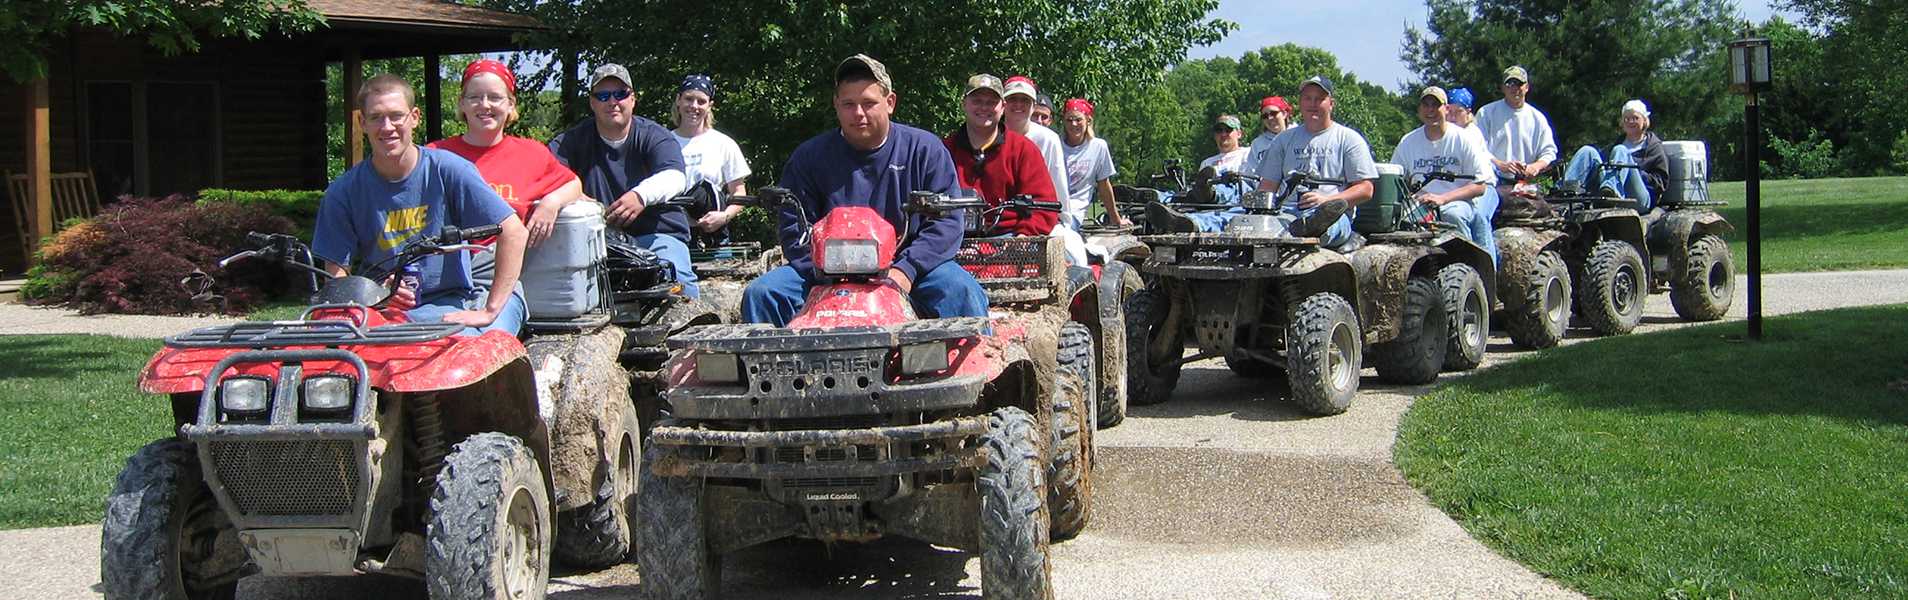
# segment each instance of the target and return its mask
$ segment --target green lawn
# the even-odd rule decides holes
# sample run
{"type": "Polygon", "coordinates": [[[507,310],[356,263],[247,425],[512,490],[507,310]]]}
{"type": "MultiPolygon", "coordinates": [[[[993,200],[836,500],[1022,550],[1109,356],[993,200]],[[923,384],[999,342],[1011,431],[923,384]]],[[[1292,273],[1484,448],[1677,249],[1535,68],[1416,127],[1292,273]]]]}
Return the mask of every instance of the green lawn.
{"type": "MultiPolygon", "coordinates": [[[[1763,268],[1764,273],[1908,267],[1908,177],[1879,177],[1873,178],[1764,181],[1761,186],[1761,228],[1763,268]]],[[[1728,238],[1739,273],[1746,269],[1748,250],[1746,241],[1747,217],[1742,182],[1719,182],[1711,185],[1712,198],[1730,202],[1721,212],[1738,230],[1728,238]]]]}
{"type": "Polygon", "coordinates": [[[1551,350],[1464,378],[1416,401],[1402,422],[1394,458],[1411,482],[1485,544],[1570,587],[1597,598],[1836,598],[1908,596],[1908,467],[1908,337],[1908,304],[1804,314],[1771,319],[1765,343],[1729,341],[1740,323],[1613,338],[1551,350]]]}
{"type": "Polygon", "coordinates": [[[101,336],[0,336],[0,408],[0,529],[96,523],[102,514],[103,500],[127,457],[141,445],[170,434],[171,416],[164,398],[140,393],[135,386],[138,372],[160,345],[159,340],[134,340],[101,336]]]}

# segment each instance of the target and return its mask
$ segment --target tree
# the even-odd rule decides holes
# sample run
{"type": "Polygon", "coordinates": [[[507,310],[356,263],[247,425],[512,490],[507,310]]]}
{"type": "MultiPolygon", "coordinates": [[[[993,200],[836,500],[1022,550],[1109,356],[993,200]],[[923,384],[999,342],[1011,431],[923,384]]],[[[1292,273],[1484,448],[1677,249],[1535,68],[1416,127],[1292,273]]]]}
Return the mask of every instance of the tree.
{"type": "Polygon", "coordinates": [[[558,48],[558,56],[528,80],[570,85],[582,67],[616,61],[630,68],[638,96],[638,112],[663,120],[677,85],[687,73],[708,73],[716,79],[717,123],[740,142],[761,182],[773,180],[786,156],[800,141],[836,125],[828,104],[832,70],[841,59],[861,51],[884,61],[893,75],[901,103],[895,119],[940,133],[958,124],[960,84],[972,73],[1029,74],[1055,99],[1078,95],[1101,101],[1159,81],[1168,65],[1180,60],[1192,46],[1215,42],[1235,25],[1204,16],[1218,6],[1217,0],[925,0],[910,2],[806,2],[798,0],[656,0],[637,4],[572,0],[486,0],[493,7],[533,14],[552,27],[548,34],[529,40],[533,46],[558,48]]]}
{"type": "Polygon", "coordinates": [[[1532,77],[1531,103],[1546,111],[1564,153],[1581,144],[1609,145],[1616,139],[1619,108],[1626,99],[1641,98],[1651,105],[1653,126],[1667,139],[1698,137],[1729,96],[1725,87],[1725,43],[1741,29],[1730,0],[1428,0],[1426,29],[1408,28],[1401,55],[1418,80],[1447,87],[1467,86],[1478,92],[1481,103],[1498,96],[1501,71],[1509,65],[1526,66],[1532,77]]]}
{"type": "Polygon", "coordinates": [[[56,40],[74,28],[96,28],[127,36],[143,36],[154,47],[169,55],[199,50],[200,36],[256,38],[274,30],[287,33],[306,32],[323,23],[322,16],[307,6],[305,0],[199,0],[186,3],[174,0],[0,0],[0,65],[14,81],[23,82],[45,76],[47,66],[43,52],[56,40]]]}
{"type": "MultiPolygon", "coordinates": [[[[1831,99],[1845,107],[1839,114],[1846,122],[1826,127],[1830,139],[1843,149],[1842,166],[1853,175],[1869,175],[1881,171],[1895,171],[1893,155],[1908,128],[1908,100],[1901,91],[1908,88],[1908,65],[1901,58],[1908,55],[1908,14],[1899,3],[1869,0],[1785,0],[1784,5],[1803,14],[1805,25],[1826,33],[1819,39],[1822,70],[1800,74],[1824,88],[1810,100],[1831,99]]],[[[1784,54],[1775,54],[1777,69],[1791,58],[1784,54]]]]}

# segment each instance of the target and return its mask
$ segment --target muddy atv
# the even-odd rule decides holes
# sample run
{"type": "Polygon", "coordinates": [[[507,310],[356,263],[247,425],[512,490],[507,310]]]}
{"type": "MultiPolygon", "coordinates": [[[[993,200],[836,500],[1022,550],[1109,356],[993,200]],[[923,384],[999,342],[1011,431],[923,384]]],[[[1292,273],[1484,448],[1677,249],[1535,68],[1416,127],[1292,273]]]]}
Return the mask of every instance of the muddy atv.
{"type": "MultiPolygon", "coordinates": [[[[389,291],[373,279],[437,253],[480,249],[463,241],[496,235],[499,227],[489,226],[417,240],[400,249],[395,264],[369,266],[362,275],[331,278],[317,267],[307,247],[290,236],[250,236],[257,248],[231,258],[262,256],[328,278],[302,320],[213,326],[170,337],[141,374],[142,390],[170,396],[177,436],[155,441],[135,453],[115,482],[102,527],[102,587],[106,598],[230,598],[242,575],[303,577],[381,573],[423,578],[433,598],[543,598],[559,518],[556,429],[549,426],[555,403],[541,402],[529,355],[517,338],[500,331],[464,336],[462,324],[404,322],[402,312],[377,309],[389,291]]],[[[605,437],[627,446],[633,439],[627,402],[600,403],[604,422],[577,443],[589,447],[583,473],[563,476],[578,507],[592,503],[602,471],[605,437]]],[[[612,361],[615,344],[592,347],[612,361]]]]}
{"type": "MultiPolygon", "coordinates": [[[[839,207],[810,228],[818,280],[800,314],[785,329],[761,324],[698,327],[672,337],[666,397],[672,417],[651,430],[640,495],[643,528],[638,553],[647,598],[711,598],[718,589],[723,554],[785,537],[859,543],[895,534],[979,554],[984,594],[990,598],[1051,598],[1048,544],[1058,531],[1049,486],[1076,485],[1058,492],[1083,504],[1090,490],[1090,419],[1084,381],[1092,340],[1052,319],[1041,321],[1007,310],[986,318],[916,318],[908,297],[882,279],[898,245],[895,232],[879,214],[865,207],[839,207]]],[[[1047,289],[1062,289],[1064,260],[1058,244],[1048,241],[1040,263],[1000,266],[1053,278],[1047,289]]],[[[959,208],[958,200],[916,195],[908,210],[935,213],[959,208]]],[[[792,200],[783,189],[765,188],[757,202],[771,206],[792,200]]]]}
{"type": "MultiPolygon", "coordinates": [[[[1139,226],[1134,224],[1118,225],[1087,224],[1080,231],[1085,238],[1090,266],[1097,290],[1096,299],[1114,299],[1118,302],[1097,302],[1100,324],[1094,331],[1100,372],[1097,414],[1097,426],[1102,429],[1116,426],[1123,422],[1135,393],[1130,382],[1145,378],[1145,372],[1135,370],[1142,365],[1129,359],[1128,342],[1138,333],[1135,322],[1126,318],[1128,306],[1147,285],[1138,267],[1152,252],[1139,238],[1139,226]]],[[[1088,322],[1080,307],[1074,307],[1075,320],[1088,322]]]]}
{"type": "Polygon", "coordinates": [[[1555,346],[1564,338],[1574,313],[1599,335],[1618,335],[1630,332],[1640,322],[1651,279],[1643,220],[1635,211],[1636,201],[1585,189],[1575,182],[1564,181],[1542,196],[1522,190],[1505,194],[1505,206],[1530,205],[1537,208],[1506,213],[1502,207],[1495,223],[1501,273],[1498,291],[1507,332],[1516,346],[1533,349],[1555,346]]]}
{"type": "MultiPolygon", "coordinates": [[[[1403,335],[1389,343],[1375,358],[1399,363],[1388,367],[1378,364],[1380,376],[1392,382],[1418,384],[1434,380],[1438,371],[1467,371],[1481,364],[1487,347],[1496,277],[1495,266],[1488,252],[1451,225],[1437,220],[1437,208],[1411,200],[1424,186],[1435,181],[1460,183],[1471,179],[1439,171],[1406,177],[1400,165],[1378,164],[1379,177],[1371,199],[1359,205],[1353,220],[1353,229],[1364,240],[1350,254],[1362,288],[1373,298],[1383,295],[1404,297],[1401,332],[1428,331],[1435,328],[1412,324],[1408,321],[1438,318],[1430,313],[1442,310],[1447,331],[1441,354],[1431,347],[1439,342],[1433,338],[1407,339],[1403,335]],[[1432,358],[1442,356],[1441,364],[1432,358]]],[[[1382,306],[1372,306],[1366,314],[1387,315],[1382,306]]]]}
{"type": "Polygon", "coordinates": [[[1279,196],[1253,192],[1240,199],[1245,212],[1232,220],[1224,232],[1153,235],[1142,238],[1154,251],[1142,269],[1156,278],[1140,295],[1128,317],[1145,323],[1145,341],[1133,359],[1146,361],[1148,403],[1168,400],[1184,363],[1221,357],[1236,374],[1251,376],[1283,372],[1295,402],[1305,411],[1323,416],[1345,412],[1358,389],[1362,364],[1369,354],[1384,380],[1422,383],[1442,369],[1447,327],[1437,276],[1438,261],[1427,251],[1381,256],[1375,252],[1362,261],[1321,246],[1317,238],[1291,236],[1280,206],[1297,191],[1340,182],[1296,172],[1288,174],[1279,196]],[[1201,350],[1192,356],[1183,356],[1188,340],[1201,350]]]}

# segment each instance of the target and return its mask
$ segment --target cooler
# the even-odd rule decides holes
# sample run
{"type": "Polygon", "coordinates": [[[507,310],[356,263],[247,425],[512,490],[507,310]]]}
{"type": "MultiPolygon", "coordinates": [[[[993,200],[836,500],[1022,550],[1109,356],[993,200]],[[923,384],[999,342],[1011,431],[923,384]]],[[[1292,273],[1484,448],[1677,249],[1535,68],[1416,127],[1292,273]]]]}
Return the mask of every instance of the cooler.
{"type": "Polygon", "coordinates": [[[570,204],[560,212],[550,236],[540,244],[527,249],[521,279],[524,287],[529,319],[572,319],[594,311],[601,306],[603,291],[600,287],[607,251],[602,204],[590,201],[578,201],[570,204]]]}
{"type": "Polygon", "coordinates": [[[1668,204],[1689,203],[1704,203],[1709,201],[1707,190],[1707,159],[1705,142],[1700,141],[1667,141],[1662,143],[1668,166],[1668,180],[1665,185],[1664,196],[1660,203],[1668,204]]]}
{"type": "Polygon", "coordinates": [[[1400,219],[1400,213],[1405,201],[1404,178],[1404,168],[1400,165],[1380,163],[1376,165],[1379,176],[1374,185],[1372,197],[1356,207],[1353,222],[1353,229],[1362,234],[1387,233],[1395,231],[1400,219]]]}

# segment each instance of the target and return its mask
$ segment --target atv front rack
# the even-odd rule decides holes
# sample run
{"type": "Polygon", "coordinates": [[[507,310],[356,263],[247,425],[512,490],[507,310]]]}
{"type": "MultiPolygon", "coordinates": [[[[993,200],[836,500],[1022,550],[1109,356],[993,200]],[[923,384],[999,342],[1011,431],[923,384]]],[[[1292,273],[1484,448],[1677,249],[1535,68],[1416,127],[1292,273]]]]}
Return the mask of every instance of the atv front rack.
{"type": "Polygon", "coordinates": [[[825,336],[827,349],[852,348],[887,348],[929,341],[983,336],[991,333],[991,322],[983,316],[918,320],[889,327],[861,327],[822,329],[801,329],[779,328],[765,324],[718,325],[693,328],[668,338],[667,345],[671,350],[694,349],[721,352],[785,352],[817,349],[819,336],[825,336]]]}
{"type": "Polygon", "coordinates": [[[164,345],[173,348],[273,348],[299,346],[396,345],[430,342],[454,335],[465,329],[463,324],[438,322],[393,324],[372,328],[365,328],[347,320],[307,320],[303,321],[252,321],[201,328],[166,338],[164,345]]]}

